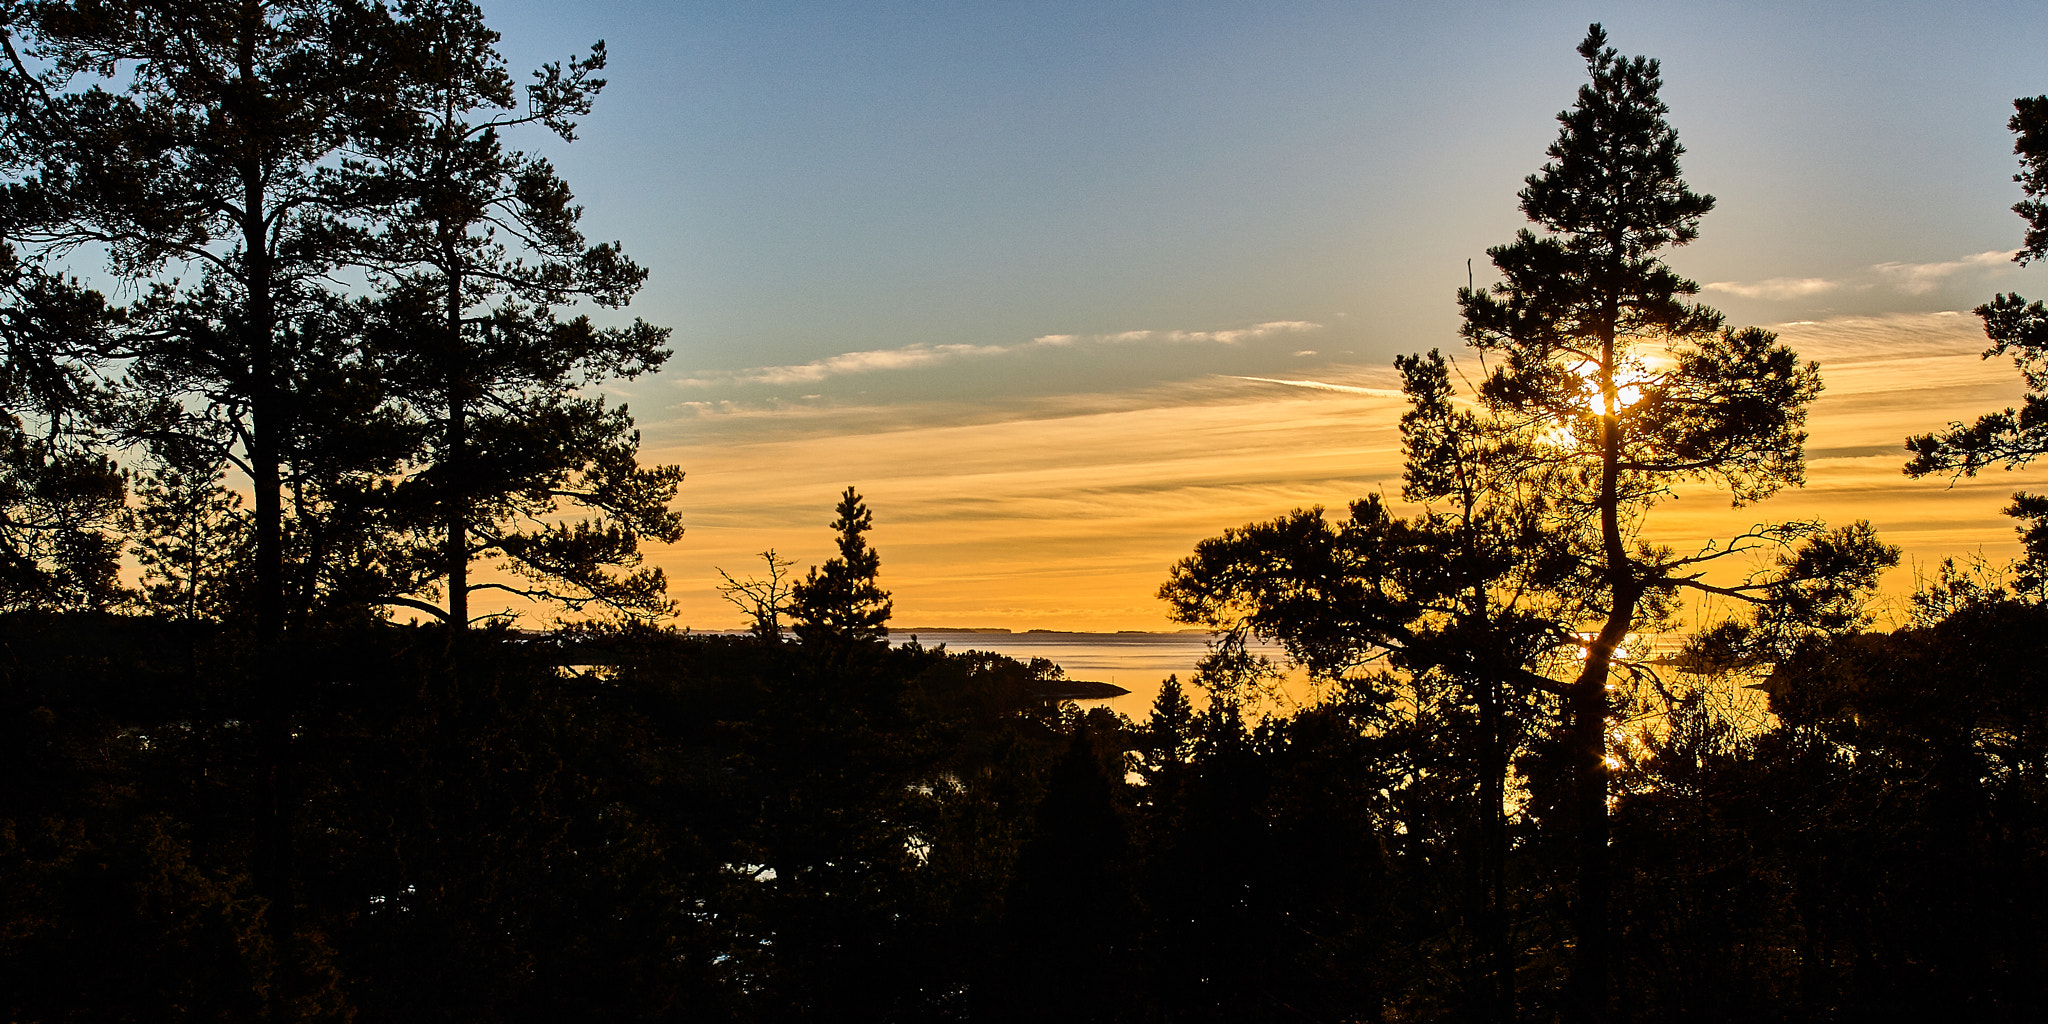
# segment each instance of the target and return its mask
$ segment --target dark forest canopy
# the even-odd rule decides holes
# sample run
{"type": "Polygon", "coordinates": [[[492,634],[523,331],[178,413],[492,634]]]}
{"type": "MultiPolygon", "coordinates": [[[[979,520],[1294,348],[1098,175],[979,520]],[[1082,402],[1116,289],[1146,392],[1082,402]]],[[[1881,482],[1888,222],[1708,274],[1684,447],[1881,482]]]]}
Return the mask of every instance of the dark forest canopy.
{"type": "MultiPolygon", "coordinates": [[[[631,417],[586,390],[663,364],[663,328],[597,326],[578,307],[624,307],[646,276],[616,245],[584,239],[569,186],[527,145],[566,143],[602,89],[603,45],[516,83],[477,7],[458,0],[0,2],[9,49],[0,76],[0,670],[0,1011],[6,1020],[1689,1021],[2029,1020],[2048,999],[2048,616],[2039,551],[2012,571],[1943,565],[1899,627],[1880,631],[1865,602],[1898,553],[1863,524],[1763,526],[1685,554],[1634,540],[1679,481],[1715,481],[1740,505],[1801,482],[1804,413],[1820,374],[1764,330],[1727,328],[1659,255],[1692,239],[1714,202],[1682,181],[1655,60],[1622,57],[1594,25],[1580,50],[1589,78],[1521,202],[1533,226],[1490,252],[1502,283],[1457,296],[1490,372],[1471,395],[1441,352],[1402,357],[1405,514],[1381,495],[1225,530],[1173,569],[1161,592],[1177,618],[1218,631],[1213,656],[1192,680],[1169,679],[1144,723],[1063,700],[1059,666],[887,641],[891,604],[865,498],[848,486],[832,513],[837,555],[803,575],[765,551],[768,578],[726,579],[756,628],[728,638],[662,628],[666,581],[638,561],[642,540],[676,540],[679,468],[641,466],[631,417]],[[1676,658],[1645,659],[1626,637],[1663,628],[1688,591],[1738,605],[1676,658]],[[1258,714],[1265,639],[1326,684],[1323,699],[1284,717],[1258,714]],[[519,631],[470,600],[511,591],[585,616],[553,631],[519,631]],[[62,273],[65,258],[103,251],[134,300],[115,304],[62,273]],[[143,568],[133,591],[117,572],[124,547],[143,568]]],[[[2032,457],[2025,413],[1914,441],[1919,473],[2032,457]]],[[[2019,102],[2024,215],[2039,229],[2044,99],[2019,102]]],[[[2037,306],[2003,295],[1983,311],[1995,344],[2032,351],[2037,306]]]]}
{"type": "MultiPolygon", "coordinates": [[[[1476,712],[1452,689],[1417,686],[1407,707],[1386,701],[1387,685],[1347,686],[1290,718],[1253,721],[1224,698],[1198,704],[1169,684],[1146,725],[1029,696],[1051,667],[963,653],[879,647],[857,666],[825,666],[800,644],[632,631],[547,641],[485,630],[457,676],[434,628],[365,626],[324,634],[304,649],[309,699],[299,725],[298,940],[306,969],[292,989],[291,1017],[370,1020],[986,1020],[990,1019],[1465,1020],[1483,997],[1476,763],[1467,755],[1476,712]]],[[[2048,609],[2010,596],[1982,595],[1931,625],[1810,643],[1772,681],[1773,727],[1748,732],[1718,714],[1710,687],[1685,691],[1614,770],[1615,1016],[1635,1020],[2027,1019],[2042,998],[2048,829],[2039,768],[2048,756],[2048,609]]],[[[145,618],[13,613],[1,619],[4,792],[8,1019],[249,1019],[276,979],[247,869],[257,753],[247,714],[257,684],[243,647],[212,628],[145,618]]],[[[1504,901],[1521,1019],[1551,1019],[1567,975],[1572,868],[1565,763],[1543,729],[1555,710],[1520,705],[1504,901]]]]}

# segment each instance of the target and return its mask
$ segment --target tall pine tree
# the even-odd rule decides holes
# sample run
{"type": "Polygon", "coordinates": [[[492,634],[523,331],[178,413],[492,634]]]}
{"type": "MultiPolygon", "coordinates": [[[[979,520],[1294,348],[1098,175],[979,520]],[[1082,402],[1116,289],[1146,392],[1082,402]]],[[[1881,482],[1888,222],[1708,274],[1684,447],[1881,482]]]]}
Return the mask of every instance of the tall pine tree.
{"type": "Polygon", "coordinates": [[[1480,393],[1503,440],[1491,457],[1494,472],[1528,475],[1546,495],[1545,527],[1573,549],[1581,569],[1566,618],[1587,628],[1583,661],[1566,694],[1578,869],[1572,1003],[1575,1020],[1602,1021],[1609,1011],[1609,715],[1618,654],[1630,632],[1659,625],[1687,590],[1756,602],[1771,595],[1775,579],[1743,574],[1717,582],[1706,577],[1714,562],[1763,547],[1779,547],[1819,532],[1817,524],[1760,526],[1687,555],[1639,540],[1648,512],[1683,481],[1719,484],[1739,507],[1803,482],[1804,407],[1821,391],[1819,372],[1764,330],[1725,330],[1720,313],[1690,300],[1698,288],[1663,264],[1663,250],[1691,242],[1714,199],[1690,190],[1680,176],[1681,145],[1668,122],[1657,61],[1620,57],[1596,23],[1578,49],[1590,76],[1572,108],[1557,115],[1562,128],[1545,165],[1520,191],[1521,209],[1543,232],[1522,229],[1513,242],[1488,251],[1503,280],[1492,287],[1461,289],[1465,339],[1495,360],[1480,393]]]}
{"type": "Polygon", "coordinates": [[[19,234],[42,253],[63,253],[89,244],[106,252],[115,275],[156,285],[139,308],[130,375],[155,401],[138,441],[220,441],[253,490],[252,613],[263,695],[254,715],[262,781],[252,872],[284,974],[273,990],[272,1014],[283,1016],[297,976],[292,820],[296,808],[293,739],[300,680],[280,664],[288,612],[286,478],[296,463],[321,481],[380,466],[375,444],[352,448],[361,420],[337,413],[332,388],[361,368],[329,276],[344,260],[362,204],[329,173],[346,145],[389,109],[394,22],[385,8],[352,0],[78,0],[30,5],[23,10],[34,53],[51,70],[38,84],[39,128],[24,138],[37,157],[11,190],[21,216],[33,225],[19,234]]]}
{"type": "Polygon", "coordinates": [[[362,251],[366,266],[380,286],[378,352],[387,385],[417,420],[421,444],[394,499],[413,536],[421,583],[438,580],[446,609],[422,601],[403,581],[384,600],[427,611],[459,628],[471,622],[470,595],[487,588],[579,609],[594,604],[637,613],[658,613],[667,607],[661,570],[613,571],[638,565],[641,536],[673,543],[682,533],[680,516],[668,508],[683,475],[676,466],[640,467],[637,435],[627,411],[577,390],[654,370],[665,361],[667,330],[638,322],[620,328],[598,328],[586,317],[558,319],[556,309],[582,301],[610,309],[625,306],[647,277],[614,243],[589,244],[578,227],[582,209],[546,159],[506,147],[505,133],[530,128],[568,142],[602,85],[603,44],[581,59],[546,66],[517,89],[478,7],[463,0],[414,0],[400,6],[410,25],[407,75],[392,117],[360,145],[348,168],[356,187],[376,203],[379,226],[362,251]],[[478,559],[497,562],[512,578],[475,579],[469,568],[478,559]],[[565,507],[591,516],[574,524],[560,518],[565,507]]]}

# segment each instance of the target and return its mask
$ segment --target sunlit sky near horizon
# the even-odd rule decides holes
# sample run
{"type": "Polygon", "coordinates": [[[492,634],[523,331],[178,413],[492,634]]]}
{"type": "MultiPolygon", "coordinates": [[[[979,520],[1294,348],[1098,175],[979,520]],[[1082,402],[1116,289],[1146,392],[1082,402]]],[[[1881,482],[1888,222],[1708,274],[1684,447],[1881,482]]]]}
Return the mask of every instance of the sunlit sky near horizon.
{"type": "Polygon", "coordinates": [[[898,625],[1112,630],[1172,628],[1153,594],[1173,561],[1225,527],[1400,487],[1392,356],[1458,345],[1454,290],[1523,224],[1514,193],[1536,168],[1585,71],[1572,48],[1596,19],[1623,52],[1660,58],[1689,184],[1720,199],[1698,242],[1669,257],[1733,323],[1773,326],[1823,366],[1830,390],[1813,412],[1808,488],[1749,510],[1691,493],[1654,520],[1652,534],[1686,544],[1772,517],[1868,518],[1920,563],[1971,550],[2008,558],[2017,548],[1998,509],[2016,486],[2042,486],[2041,471],[2001,472],[1957,486],[1902,478],[1902,437],[2013,402],[2020,386],[2008,363],[1978,361],[1982,332],[1968,310],[1998,291],[2048,292],[2048,269],[2016,267],[2011,99],[2048,91],[2048,23],[2034,4],[1840,4],[948,3],[499,2],[485,3],[515,69],[564,58],[604,38],[610,84],[572,146],[528,140],[555,161],[584,204],[591,236],[617,240],[652,273],[631,313],[674,328],[675,358],[661,374],[615,387],[641,420],[647,458],[684,465],[685,539],[651,552],[693,628],[738,625],[713,588],[717,566],[746,575],[769,546],[807,566],[829,555],[831,505],[847,483],[868,495],[898,625]]]}

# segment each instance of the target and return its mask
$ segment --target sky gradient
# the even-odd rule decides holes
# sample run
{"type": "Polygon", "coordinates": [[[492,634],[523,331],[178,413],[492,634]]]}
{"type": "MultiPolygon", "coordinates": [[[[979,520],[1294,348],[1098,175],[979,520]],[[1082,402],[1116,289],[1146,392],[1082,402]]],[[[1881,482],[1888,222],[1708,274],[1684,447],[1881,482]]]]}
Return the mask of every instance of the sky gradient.
{"type": "Polygon", "coordinates": [[[2044,292],[2048,270],[2015,267],[2010,100],[2048,90],[2048,29],[2031,4],[1516,4],[786,3],[519,2],[486,5],[515,68],[563,58],[601,37],[611,53],[610,84],[572,146],[535,141],[579,194],[593,238],[617,240],[652,273],[631,313],[674,328],[675,358],[661,374],[616,387],[642,422],[647,458],[684,465],[682,543],[652,551],[692,628],[738,625],[713,589],[718,566],[744,576],[769,546],[807,566],[829,555],[831,504],[848,483],[868,496],[898,625],[1089,629],[1170,628],[1154,592],[1173,561],[1225,527],[1400,487],[1392,356],[1458,345],[1455,288],[1491,278],[1485,252],[1523,226],[1514,193],[1536,168],[1585,71],[1572,48],[1596,19],[1621,51],[1660,58],[1690,186],[1719,198],[1698,242],[1669,256],[1734,323],[1772,326],[1822,366],[1829,390],[1812,412],[1809,487],[1750,510],[1692,492],[1653,520],[1652,534],[1685,547],[1765,518],[1868,518],[1923,565],[1948,553],[2017,551],[2000,505],[2040,472],[1998,473],[1957,486],[1902,478],[1902,437],[2013,402],[2020,387],[2009,365],[1977,359],[1984,339],[1969,309],[1999,291],[2044,292]]]}

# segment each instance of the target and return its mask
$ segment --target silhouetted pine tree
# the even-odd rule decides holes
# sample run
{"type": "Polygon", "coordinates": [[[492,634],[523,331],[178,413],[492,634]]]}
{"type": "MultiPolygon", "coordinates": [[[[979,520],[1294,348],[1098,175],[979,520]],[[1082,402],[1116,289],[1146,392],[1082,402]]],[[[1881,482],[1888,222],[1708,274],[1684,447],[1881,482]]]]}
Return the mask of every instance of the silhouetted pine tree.
{"type": "Polygon", "coordinates": [[[1738,506],[1803,482],[1804,407],[1820,392],[1819,372],[1762,329],[1724,330],[1720,313],[1689,300],[1698,288],[1662,263],[1662,250],[1691,242],[1714,199],[1691,191],[1680,176],[1681,145],[1667,120],[1657,61],[1621,57],[1596,23],[1578,49],[1592,79],[1558,118],[1562,128],[1545,164],[1520,193],[1522,211],[1545,232],[1520,231],[1513,242],[1488,250],[1502,283],[1459,291],[1466,339],[1497,358],[1480,394],[1506,436],[1489,461],[1498,473],[1530,475],[1548,507],[1544,525],[1574,547],[1583,565],[1578,609],[1562,618],[1593,627],[1582,665],[1567,691],[1579,871],[1573,977],[1575,1020],[1600,1021],[1609,1013],[1608,715],[1616,652],[1628,634],[1656,623],[1684,590],[1749,600],[1762,599],[1768,580],[1722,588],[1701,579],[1707,563],[1762,546],[1783,546],[1817,530],[1814,525],[1763,526],[1689,556],[1635,542],[1643,516],[1681,480],[1704,480],[1725,487],[1738,506]],[[1669,369],[1645,361],[1657,349],[1669,354],[1669,369]]]}
{"type": "Polygon", "coordinates": [[[395,529],[407,533],[405,563],[418,576],[396,575],[383,599],[468,628],[472,592],[494,590],[577,609],[594,606],[646,616],[669,608],[660,569],[637,569],[641,537],[672,543],[681,535],[681,517],[669,508],[683,474],[676,466],[640,467],[638,435],[626,410],[574,391],[655,370],[667,359],[666,330],[637,321],[625,328],[598,328],[585,317],[558,320],[557,309],[581,301],[612,308],[625,306],[647,277],[614,243],[589,244],[578,227],[582,209],[546,159],[506,147],[505,135],[532,126],[567,143],[603,85],[603,43],[584,58],[544,67],[524,89],[516,89],[479,8],[463,0],[426,0],[406,5],[405,70],[392,114],[359,143],[346,169],[351,187],[373,205],[377,226],[357,256],[377,286],[374,335],[383,385],[407,410],[421,442],[406,460],[407,477],[390,496],[395,529]],[[469,565],[478,559],[496,562],[520,581],[473,580],[469,565]],[[444,594],[445,609],[420,598],[427,587],[444,594]],[[558,520],[564,510],[589,514],[582,523],[558,520]]]}
{"type": "MultiPolygon", "coordinates": [[[[2015,294],[1999,294],[1973,311],[1982,319],[1991,344],[1982,357],[2011,355],[2028,388],[2021,407],[1980,416],[1974,424],[1951,423],[1945,431],[1908,437],[1905,446],[1915,454],[1904,469],[1909,476],[1945,475],[1953,478],[1972,476],[1991,465],[2022,466],[2048,451],[2048,307],[2015,294]]],[[[2020,158],[2021,170],[2014,177],[2027,197],[2012,208],[2028,223],[2023,245],[2013,260],[2023,265],[2048,257],[2048,95],[2014,100],[2015,113],[2007,124],[2016,137],[2014,151],[2020,158]]],[[[2018,528],[2027,553],[2023,570],[2027,586],[2037,590],[2048,584],[2048,496],[2019,491],[2003,513],[2021,521],[2018,528]]]]}

